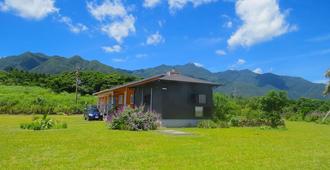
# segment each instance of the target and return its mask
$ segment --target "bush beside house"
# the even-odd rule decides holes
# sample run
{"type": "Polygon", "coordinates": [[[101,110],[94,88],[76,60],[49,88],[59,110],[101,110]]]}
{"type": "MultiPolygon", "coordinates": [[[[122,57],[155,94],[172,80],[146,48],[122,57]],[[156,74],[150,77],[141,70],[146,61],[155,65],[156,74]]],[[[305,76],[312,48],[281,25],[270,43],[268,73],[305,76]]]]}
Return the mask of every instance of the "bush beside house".
{"type": "Polygon", "coordinates": [[[123,130],[130,130],[134,131],[145,130],[155,130],[160,124],[159,117],[157,113],[150,111],[145,111],[144,107],[140,106],[142,107],[132,108],[128,107],[124,109],[124,108],[119,109],[109,114],[106,118],[107,123],[108,123],[110,128],[112,129],[123,130]]]}

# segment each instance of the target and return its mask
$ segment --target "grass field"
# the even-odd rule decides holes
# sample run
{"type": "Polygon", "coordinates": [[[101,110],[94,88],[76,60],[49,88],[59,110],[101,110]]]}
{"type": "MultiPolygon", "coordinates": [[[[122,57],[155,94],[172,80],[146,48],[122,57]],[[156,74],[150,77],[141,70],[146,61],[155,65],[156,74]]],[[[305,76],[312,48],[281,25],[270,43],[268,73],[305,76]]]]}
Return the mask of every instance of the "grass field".
{"type": "Polygon", "coordinates": [[[81,116],[50,116],[68,123],[68,129],[37,131],[21,130],[18,124],[31,121],[31,116],[16,116],[0,115],[0,169],[309,169],[330,169],[330,126],[311,123],[295,122],[287,122],[287,130],[262,130],[258,128],[199,129],[195,128],[178,129],[195,134],[190,136],[174,136],[162,134],[156,131],[140,132],[108,130],[103,122],[88,122],[83,120],[81,116]]]}

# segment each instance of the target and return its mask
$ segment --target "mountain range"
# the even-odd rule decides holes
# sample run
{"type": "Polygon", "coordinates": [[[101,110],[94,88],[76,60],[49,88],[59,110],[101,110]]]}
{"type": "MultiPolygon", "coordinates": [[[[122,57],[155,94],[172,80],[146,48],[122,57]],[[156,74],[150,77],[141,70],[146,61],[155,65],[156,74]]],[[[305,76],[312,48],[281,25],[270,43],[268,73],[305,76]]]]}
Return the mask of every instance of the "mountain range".
{"type": "Polygon", "coordinates": [[[325,98],[322,94],[325,85],[311,82],[299,77],[284,76],[271,73],[258,74],[248,70],[230,70],[222,72],[211,72],[205,68],[199,67],[192,63],[181,65],[169,66],[171,65],[161,65],[156,67],[136,70],[127,70],[115,68],[101,63],[95,60],[90,61],[86,60],[79,56],[74,56],[69,58],[58,56],[50,56],[40,53],[35,53],[27,52],[20,55],[0,58],[0,70],[5,70],[8,68],[15,68],[31,72],[51,74],[56,74],[64,72],[73,71],[78,67],[84,71],[96,71],[106,73],[117,72],[134,75],[140,77],[147,77],[164,73],[173,69],[185,75],[223,84],[223,85],[214,90],[230,95],[234,95],[247,97],[254,96],[262,96],[270,90],[283,90],[287,91],[290,98],[296,99],[302,97],[325,99],[325,98]]]}

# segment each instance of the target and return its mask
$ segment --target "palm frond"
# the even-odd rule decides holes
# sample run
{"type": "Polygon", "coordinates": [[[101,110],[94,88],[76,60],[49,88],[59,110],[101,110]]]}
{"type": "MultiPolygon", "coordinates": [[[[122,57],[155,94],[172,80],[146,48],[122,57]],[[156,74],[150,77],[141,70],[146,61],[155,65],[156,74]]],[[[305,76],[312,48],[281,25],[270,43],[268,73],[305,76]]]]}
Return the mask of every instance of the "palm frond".
{"type": "Polygon", "coordinates": [[[328,95],[330,92],[330,81],[326,86],[325,88],[324,95],[328,95]]]}
{"type": "Polygon", "coordinates": [[[325,72],[325,77],[330,78],[330,68],[329,70],[327,70],[326,74],[325,72]]]}

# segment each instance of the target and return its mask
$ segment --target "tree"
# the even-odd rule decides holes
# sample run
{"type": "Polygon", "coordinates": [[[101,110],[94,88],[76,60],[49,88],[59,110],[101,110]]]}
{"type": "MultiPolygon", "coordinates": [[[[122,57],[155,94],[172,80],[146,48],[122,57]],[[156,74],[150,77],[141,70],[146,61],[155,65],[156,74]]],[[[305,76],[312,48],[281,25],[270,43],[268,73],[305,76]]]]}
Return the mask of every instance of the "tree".
{"type": "Polygon", "coordinates": [[[275,128],[283,123],[281,119],[281,113],[283,112],[283,108],[287,105],[288,100],[287,93],[283,91],[271,91],[265,96],[261,97],[259,103],[259,107],[260,109],[263,113],[262,117],[267,120],[270,124],[270,126],[275,128]]]}
{"type": "MultiPolygon", "coordinates": [[[[327,95],[330,93],[330,81],[329,79],[328,83],[325,88],[324,94],[327,95]]],[[[325,77],[330,79],[330,69],[326,72],[325,77]]]]}
{"type": "Polygon", "coordinates": [[[215,121],[220,121],[227,120],[231,117],[230,116],[236,115],[239,111],[239,106],[233,101],[235,100],[230,100],[227,96],[220,94],[215,94],[214,97],[214,113],[213,117],[215,121]]]}

